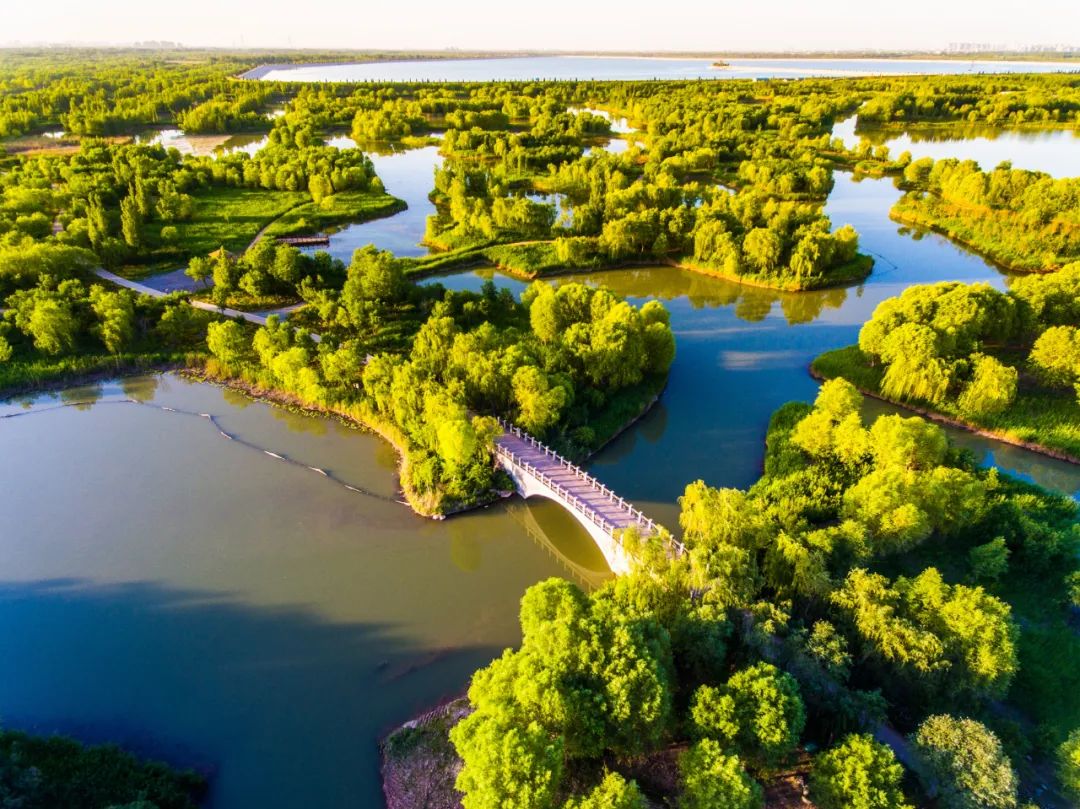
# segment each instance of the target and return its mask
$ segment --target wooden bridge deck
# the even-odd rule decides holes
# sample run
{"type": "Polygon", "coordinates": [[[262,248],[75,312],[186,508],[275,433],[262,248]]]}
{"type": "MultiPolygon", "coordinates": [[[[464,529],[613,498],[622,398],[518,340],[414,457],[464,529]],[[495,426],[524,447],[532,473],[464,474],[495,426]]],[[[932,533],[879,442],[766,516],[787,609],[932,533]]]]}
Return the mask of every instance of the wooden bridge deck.
{"type": "Polygon", "coordinates": [[[318,235],[298,236],[282,236],[275,238],[278,244],[297,246],[327,246],[330,242],[329,236],[324,234],[316,234],[318,235]]]}

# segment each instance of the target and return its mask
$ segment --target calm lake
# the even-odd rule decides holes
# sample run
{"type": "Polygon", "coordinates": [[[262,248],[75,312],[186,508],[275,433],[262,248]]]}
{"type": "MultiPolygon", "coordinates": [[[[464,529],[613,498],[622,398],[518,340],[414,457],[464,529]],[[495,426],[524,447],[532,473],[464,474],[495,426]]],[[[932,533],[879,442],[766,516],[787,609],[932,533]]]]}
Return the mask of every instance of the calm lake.
{"type": "Polygon", "coordinates": [[[876,75],[1032,72],[1054,72],[1077,69],[1076,64],[1040,62],[891,59],[730,59],[726,68],[713,67],[713,60],[698,58],[587,56],[565,55],[478,59],[449,59],[350,64],[328,64],[262,67],[249,72],[247,77],[278,81],[331,82],[369,81],[486,81],[509,80],[580,80],[723,79],[728,78],[749,79],[876,75]]]}
{"type": "MultiPolygon", "coordinates": [[[[582,529],[554,503],[514,500],[442,522],[424,521],[396,502],[393,451],[378,439],[327,420],[288,413],[209,386],[166,375],[0,405],[0,440],[0,626],[8,645],[0,673],[0,715],[7,726],[115,742],[211,773],[213,809],[379,806],[376,737],[466,684],[469,673],[518,640],[516,605],[527,585],[554,574],[594,583],[604,578],[603,560],[582,529]]],[[[851,343],[877,303],[914,283],[948,280],[1005,282],[998,270],[937,235],[911,233],[886,215],[898,192],[889,180],[863,180],[838,172],[827,210],[835,226],[851,223],[878,264],[864,285],[797,296],[750,288],[670,268],[613,271],[587,277],[639,302],[658,297],[670,308],[679,349],[661,405],[594,459],[593,473],[655,518],[675,528],[678,494],[698,477],[715,486],[747,486],[760,474],[766,423],[775,406],[817,393],[806,366],[820,351],[851,343]]],[[[410,201],[410,211],[349,229],[351,244],[335,243],[343,254],[368,241],[407,254],[421,237],[435,152],[428,149],[377,158],[388,191],[410,201]]],[[[1080,495],[1080,468],[954,430],[983,461],[1064,492],[1080,495]]],[[[455,274],[423,282],[477,289],[492,271],[455,274]]],[[[1041,141],[1026,141],[1016,165],[1038,162],[1041,141]]],[[[520,292],[524,284],[495,273],[496,280],[520,292]]],[[[868,402],[868,413],[890,409],[868,402]]]]}
{"type": "Polygon", "coordinates": [[[946,158],[973,159],[985,170],[991,170],[1003,161],[1010,161],[1017,168],[1044,172],[1056,177],[1080,177],[1080,131],[1066,130],[1003,130],[976,126],[940,127],[913,127],[901,133],[870,128],[856,130],[856,120],[854,116],[836,124],[833,131],[834,137],[839,137],[850,147],[856,147],[863,137],[876,145],[887,145],[893,158],[908,150],[914,159],[929,157],[935,160],[946,158]]]}
{"type": "Polygon", "coordinates": [[[376,740],[386,730],[464,687],[471,672],[519,640],[516,605],[527,585],[550,576],[605,578],[603,558],[569,515],[553,504],[515,502],[442,522],[419,519],[396,501],[394,452],[383,441],[324,419],[300,416],[238,398],[217,388],[167,376],[66,393],[64,400],[95,403],[49,410],[59,402],[2,406],[0,414],[29,412],[0,422],[0,632],[6,640],[5,663],[0,666],[0,711],[5,725],[119,744],[211,773],[213,807],[367,807],[381,805],[376,740]],[[159,409],[214,413],[223,431],[301,463],[289,464],[220,434],[207,419],[159,409]],[[353,491],[305,467],[316,465],[371,496],[353,491]],[[148,404],[122,403],[130,396],[148,404]]]}

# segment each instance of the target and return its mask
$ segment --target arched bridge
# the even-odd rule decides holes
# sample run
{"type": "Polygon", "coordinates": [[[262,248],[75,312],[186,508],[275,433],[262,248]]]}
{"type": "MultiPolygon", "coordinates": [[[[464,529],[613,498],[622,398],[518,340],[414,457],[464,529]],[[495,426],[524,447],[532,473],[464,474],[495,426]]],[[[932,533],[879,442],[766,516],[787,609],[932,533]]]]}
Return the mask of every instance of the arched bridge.
{"type": "MultiPolygon", "coordinates": [[[[533,437],[516,426],[501,421],[504,432],[495,438],[495,453],[499,462],[513,480],[518,493],[524,498],[535,496],[545,497],[561,504],[584,526],[599,547],[612,571],[617,574],[629,572],[632,567],[632,558],[619,541],[619,535],[627,528],[636,527],[643,537],[665,534],[662,527],[586,472],[563,458],[533,437]]],[[[666,540],[670,555],[681,555],[684,551],[682,544],[667,536],[666,540]]]]}

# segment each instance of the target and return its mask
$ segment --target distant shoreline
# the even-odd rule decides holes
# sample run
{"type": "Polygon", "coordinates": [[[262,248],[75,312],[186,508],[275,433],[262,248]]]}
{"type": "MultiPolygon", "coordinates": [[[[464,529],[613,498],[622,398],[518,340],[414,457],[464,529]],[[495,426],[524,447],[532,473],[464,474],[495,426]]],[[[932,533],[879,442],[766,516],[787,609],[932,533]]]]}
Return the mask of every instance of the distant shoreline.
{"type": "MultiPolygon", "coordinates": [[[[828,53],[800,54],[764,54],[745,55],[726,53],[588,52],[568,52],[475,53],[443,52],[404,57],[311,62],[282,62],[261,64],[237,75],[239,79],[258,80],[273,72],[315,68],[327,68],[421,63],[479,61],[522,59],[635,59],[666,62],[725,60],[728,68],[739,69],[735,61],[756,63],[780,61],[869,63],[882,62],[902,63],[913,62],[948,65],[963,61],[987,66],[989,73],[995,65],[1011,66],[1032,65],[1057,68],[1062,72],[1080,70],[1080,55],[1051,58],[1037,56],[976,54],[970,55],[917,54],[885,55],[828,53]]],[[[839,69],[834,69],[822,74],[846,77],[870,76],[879,74],[839,69]]],[[[357,57],[374,54],[357,51],[357,57]]]]}

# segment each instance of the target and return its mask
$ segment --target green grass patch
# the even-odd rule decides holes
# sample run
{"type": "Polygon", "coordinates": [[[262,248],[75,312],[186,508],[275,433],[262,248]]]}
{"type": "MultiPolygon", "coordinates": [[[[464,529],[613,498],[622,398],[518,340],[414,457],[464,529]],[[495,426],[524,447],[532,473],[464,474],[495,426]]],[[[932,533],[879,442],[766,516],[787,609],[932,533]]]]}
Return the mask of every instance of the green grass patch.
{"type": "Polygon", "coordinates": [[[196,196],[192,221],[177,225],[178,234],[177,247],[185,256],[205,255],[222,246],[231,251],[239,252],[246,248],[262,228],[288,211],[310,199],[306,192],[284,192],[226,188],[219,188],[196,196]]]}
{"type": "MultiPolygon", "coordinates": [[[[1010,690],[1010,700],[1025,712],[1039,727],[1038,741],[1051,746],[1059,745],[1070,732],[1080,726],[1080,636],[1075,628],[1069,626],[1059,619],[1047,625],[1027,625],[1022,628],[1019,647],[1020,669],[1010,690]]],[[[1030,586],[1039,587],[1040,583],[1032,582],[1030,586]]],[[[1017,617],[1023,619],[1023,615],[1017,610],[1017,617]]]]}
{"type": "Polygon", "coordinates": [[[866,356],[856,344],[823,353],[814,359],[811,364],[812,371],[827,379],[842,377],[861,389],[876,392],[880,390],[880,385],[884,370],[882,366],[872,366],[866,356]]]}
{"type": "Polygon", "coordinates": [[[387,194],[379,194],[363,191],[346,191],[327,197],[320,203],[309,202],[289,210],[274,221],[266,231],[266,235],[273,237],[312,233],[346,223],[361,222],[398,213],[406,208],[405,202],[387,194]]]}
{"type": "Polygon", "coordinates": [[[490,247],[484,250],[484,255],[493,263],[503,269],[525,276],[534,277],[540,274],[565,267],[565,262],[560,261],[553,242],[534,242],[536,243],[501,245],[490,247]]]}
{"type": "Polygon", "coordinates": [[[175,223],[176,239],[167,245],[159,238],[163,225],[159,222],[147,222],[142,229],[143,244],[136,265],[123,268],[119,273],[130,278],[144,277],[165,268],[173,268],[195,256],[204,256],[221,247],[233,252],[243,252],[262,228],[292,209],[311,200],[307,192],[285,192],[227,188],[215,188],[193,195],[193,211],[190,221],[175,223]]]}
{"type": "Polygon", "coordinates": [[[464,249],[435,253],[425,256],[404,259],[406,276],[413,278],[421,278],[439,273],[463,269],[489,263],[486,257],[484,248],[464,248],[464,249]]]}

